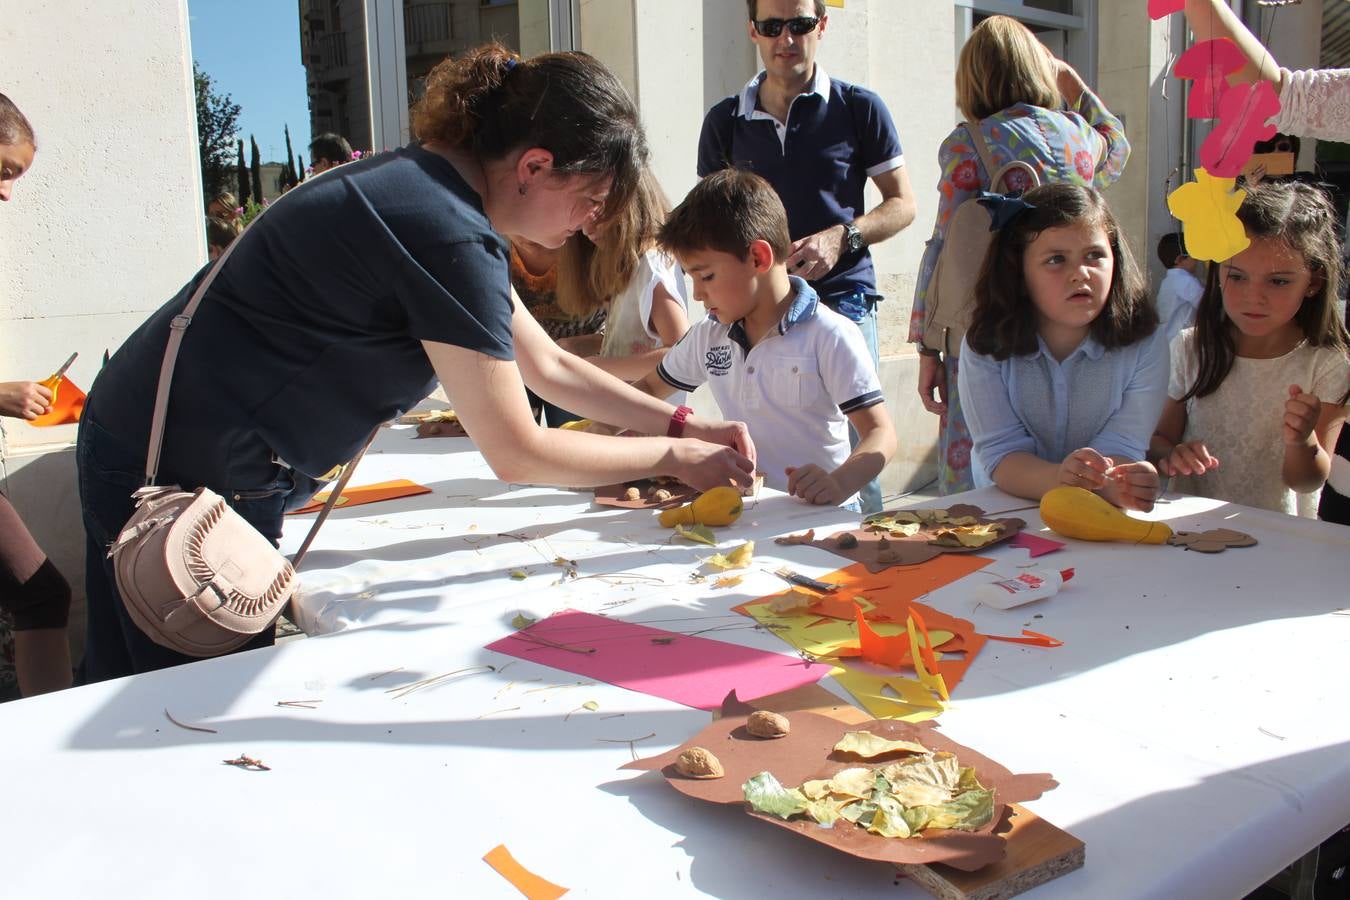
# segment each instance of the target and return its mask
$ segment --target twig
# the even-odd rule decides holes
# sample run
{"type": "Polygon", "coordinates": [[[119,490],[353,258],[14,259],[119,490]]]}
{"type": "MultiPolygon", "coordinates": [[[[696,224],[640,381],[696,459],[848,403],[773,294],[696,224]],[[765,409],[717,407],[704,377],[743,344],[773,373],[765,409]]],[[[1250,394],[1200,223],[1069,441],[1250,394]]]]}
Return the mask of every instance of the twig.
{"type": "Polygon", "coordinates": [[[481,674],[496,671],[495,667],[491,665],[479,665],[460,669],[407,684],[394,687],[386,690],[385,693],[391,693],[398,692],[390,699],[399,699],[414,691],[427,687],[452,677],[468,673],[481,674]]]}
{"type": "Polygon", "coordinates": [[[212,728],[186,724],[175,719],[165,707],[164,714],[169,721],[179,727],[188,730],[215,734],[219,732],[212,728]]]}
{"type": "Polygon", "coordinates": [[[1272,732],[1262,727],[1258,726],[1258,731],[1268,736],[1283,741],[1288,739],[1286,737],[1272,732]]]}
{"type": "Polygon", "coordinates": [[[501,713],[520,710],[521,708],[518,706],[509,708],[501,709],[482,714],[476,717],[477,719],[481,719],[501,713]]]}
{"type": "Polygon", "coordinates": [[[645,736],[632,739],[605,739],[601,738],[596,740],[601,742],[618,743],[625,743],[629,746],[632,757],[635,762],[638,758],[634,744],[638,742],[647,740],[656,737],[656,733],[654,732],[645,736]]]}
{"type": "Polygon", "coordinates": [[[266,765],[260,760],[241,754],[238,758],[223,760],[223,764],[255,771],[271,771],[270,767],[266,765]]]}
{"type": "Polygon", "coordinates": [[[594,686],[595,682],[578,682],[571,684],[565,684],[551,685],[527,690],[525,693],[532,693],[563,689],[569,689],[581,686],[594,686]]]}
{"type": "Polygon", "coordinates": [[[315,709],[317,704],[322,703],[321,699],[307,700],[279,701],[275,704],[278,707],[300,708],[307,709],[315,709]]]}
{"type": "Polygon", "coordinates": [[[401,671],[406,667],[401,666],[378,674],[376,675],[370,676],[368,680],[373,681],[390,674],[401,671]]]}
{"type": "Polygon", "coordinates": [[[535,643],[547,647],[582,654],[596,653],[595,647],[580,647],[561,643],[527,633],[523,631],[518,631],[512,637],[529,642],[535,643]]]}

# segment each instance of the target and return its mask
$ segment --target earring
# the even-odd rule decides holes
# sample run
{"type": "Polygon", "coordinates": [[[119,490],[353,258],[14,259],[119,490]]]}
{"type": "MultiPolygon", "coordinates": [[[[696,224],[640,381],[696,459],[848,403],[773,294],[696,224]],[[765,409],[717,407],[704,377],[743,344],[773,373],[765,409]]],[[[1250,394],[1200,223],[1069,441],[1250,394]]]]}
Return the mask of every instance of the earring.
{"type": "Polygon", "coordinates": [[[527,186],[524,182],[518,183],[518,191],[521,196],[525,196],[527,192],[527,186]]]}

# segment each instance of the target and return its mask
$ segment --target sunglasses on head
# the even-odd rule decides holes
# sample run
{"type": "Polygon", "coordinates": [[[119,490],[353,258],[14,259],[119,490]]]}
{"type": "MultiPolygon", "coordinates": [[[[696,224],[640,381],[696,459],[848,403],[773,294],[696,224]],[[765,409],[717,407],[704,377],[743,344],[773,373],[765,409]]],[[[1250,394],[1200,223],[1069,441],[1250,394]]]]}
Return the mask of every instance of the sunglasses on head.
{"type": "Polygon", "coordinates": [[[753,20],[753,25],[757,33],[765,37],[776,37],[780,35],[785,25],[791,34],[798,36],[809,34],[816,29],[820,21],[819,17],[811,16],[799,16],[789,19],[773,18],[757,20],[753,20]]]}

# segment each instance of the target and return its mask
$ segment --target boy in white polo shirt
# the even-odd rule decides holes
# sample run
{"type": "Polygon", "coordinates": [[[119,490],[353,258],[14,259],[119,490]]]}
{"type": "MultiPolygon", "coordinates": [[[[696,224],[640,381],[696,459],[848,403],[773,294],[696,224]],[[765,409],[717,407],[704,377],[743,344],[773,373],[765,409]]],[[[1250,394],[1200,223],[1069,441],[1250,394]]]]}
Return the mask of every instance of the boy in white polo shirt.
{"type": "Polygon", "coordinates": [[[877,476],[896,450],[896,439],[868,348],[855,324],[820,303],[815,292],[803,279],[787,275],[786,262],[791,246],[785,209],[772,187],[757,175],[728,168],[703,178],[670,216],[659,234],[659,243],[676,258],[692,280],[694,298],[705,305],[710,317],[694,325],[636,387],[660,398],[708,382],[724,417],[748,424],[766,484],[816,504],[838,505],[851,500],[859,489],[877,476]],[[847,426],[851,422],[861,438],[851,452],[847,426]]]}

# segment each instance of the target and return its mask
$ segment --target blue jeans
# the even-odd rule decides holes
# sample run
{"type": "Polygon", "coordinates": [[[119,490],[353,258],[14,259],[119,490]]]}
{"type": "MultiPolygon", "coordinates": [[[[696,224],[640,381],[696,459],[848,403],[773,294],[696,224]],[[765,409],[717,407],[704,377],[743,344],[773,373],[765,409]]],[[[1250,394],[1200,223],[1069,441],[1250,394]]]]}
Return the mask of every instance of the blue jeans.
{"type": "MultiPolygon", "coordinates": [[[[107,558],[107,549],[135,510],[131,495],[144,481],[144,450],[132,447],[101,427],[87,409],[79,426],[76,456],[83,522],[86,533],[87,634],[85,654],[77,674],[76,684],[86,684],[191,662],[197,659],[155,644],[132,621],[118,592],[112,561],[107,558]]],[[[278,466],[273,481],[244,488],[208,485],[275,545],[280,541],[283,512],[289,498],[298,491],[290,470],[278,466]]],[[[269,627],[233,652],[240,652],[274,644],[275,630],[269,627]]],[[[172,483],[170,472],[159,483],[172,483]]]]}
{"type": "MultiPolygon", "coordinates": [[[[874,366],[879,374],[879,347],[876,308],[881,297],[861,291],[850,294],[838,295],[822,299],[827,306],[857,324],[870,351],[874,366]]],[[[863,513],[867,515],[882,511],[883,505],[879,477],[862,486],[859,493],[863,513]]],[[[850,424],[849,428],[850,446],[856,448],[860,439],[857,430],[850,424]]]]}

